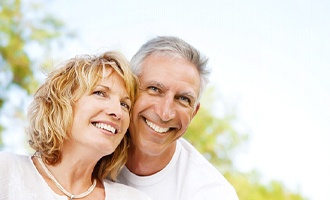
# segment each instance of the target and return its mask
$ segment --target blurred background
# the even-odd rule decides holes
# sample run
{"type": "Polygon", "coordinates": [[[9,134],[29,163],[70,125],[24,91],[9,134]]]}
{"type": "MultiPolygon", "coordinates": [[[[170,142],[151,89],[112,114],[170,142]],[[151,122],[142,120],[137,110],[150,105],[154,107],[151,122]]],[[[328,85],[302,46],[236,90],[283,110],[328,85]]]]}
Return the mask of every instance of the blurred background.
{"type": "Polygon", "coordinates": [[[253,0],[249,1],[241,0],[172,0],[108,1],[96,0],[92,1],[48,0],[2,0],[0,4],[0,150],[23,154],[31,153],[26,141],[24,129],[27,125],[26,112],[33,94],[44,79],[47,73],[69,58],[82,54],[98,54],[108,50],[119,50],[129,59],[142,44],[153,37],[161,35],[172,35],[180,37],[194,46],[209,58],[209,65],[212,69],[211,82],[202,100],[202,107],[185,136],[190,141],[223,173],[236,189],[241,200],[330,200],[329,188],[330,170],[330,65],[330,13],[330,1],[324,0],[275,1],[253,0]]]}

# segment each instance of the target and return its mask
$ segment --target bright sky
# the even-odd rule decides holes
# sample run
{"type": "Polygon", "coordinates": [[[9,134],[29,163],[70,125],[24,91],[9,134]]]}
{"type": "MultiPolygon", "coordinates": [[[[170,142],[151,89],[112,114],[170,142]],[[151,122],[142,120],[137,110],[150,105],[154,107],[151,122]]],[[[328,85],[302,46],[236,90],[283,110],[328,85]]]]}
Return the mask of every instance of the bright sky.
{"type": "Polygon", "coordinates": [[[175,35],[189,42],[210,58],[210,65],[213,71],[211,84],[216,84],[219,91],[230,104],[236,105],[239,118],[248,128],[251,135],[248,147],[236,158],[236,165],[242,170],[258,169],[266,180],[273,179],[281,181],[294,190],[300,191],[312,200],[330,200],[329,188],[330,172],[330,81],[330,39],[330,0],[283,0],[271,1],[257,0],[245,1],[211,0],[207,1],[195,0],[150,0],[130,1],[96,0],[92,1],[82,0],[78,1],[56,0],[49,4],[55,16],[63,20],[67,26],[78,34],[78,39],[67,41],[60,51],[52,52],[54,59],[63,61],[78,54],[97,53],[113,49],[122,51],[129,59],[146,40],[158,35],[175,35]]]}

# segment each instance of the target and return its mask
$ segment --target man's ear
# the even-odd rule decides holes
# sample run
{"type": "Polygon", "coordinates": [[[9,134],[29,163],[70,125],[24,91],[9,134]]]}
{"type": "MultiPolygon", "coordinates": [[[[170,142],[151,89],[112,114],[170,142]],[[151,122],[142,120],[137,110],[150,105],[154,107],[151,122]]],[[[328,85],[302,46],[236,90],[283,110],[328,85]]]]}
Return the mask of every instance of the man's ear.
{"type": "Polygon", "coordinates": [[[200,103],[199,101],[195,108],[193,115],[193,117],[196,115],[200,107],[200,103]]]}

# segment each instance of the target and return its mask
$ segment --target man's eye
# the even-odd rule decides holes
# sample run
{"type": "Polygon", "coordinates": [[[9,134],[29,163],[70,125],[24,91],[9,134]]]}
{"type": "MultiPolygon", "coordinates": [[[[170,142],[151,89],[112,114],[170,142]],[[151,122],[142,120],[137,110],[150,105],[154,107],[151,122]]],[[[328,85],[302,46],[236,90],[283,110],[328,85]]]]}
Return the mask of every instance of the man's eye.
{"type": "Polygon", "coordinates": [[[159,90],[157,87],[151,86],[147,88],[149,89],[148,90],[155,93],[160,91],[159,90]]]}
{"type": "Polygon", "coordinates": [[[183,96],[181,96],[180,95],[179,100],[187,103],[190,105],[191,104],[191,100],[187,97],[183,96]]]}

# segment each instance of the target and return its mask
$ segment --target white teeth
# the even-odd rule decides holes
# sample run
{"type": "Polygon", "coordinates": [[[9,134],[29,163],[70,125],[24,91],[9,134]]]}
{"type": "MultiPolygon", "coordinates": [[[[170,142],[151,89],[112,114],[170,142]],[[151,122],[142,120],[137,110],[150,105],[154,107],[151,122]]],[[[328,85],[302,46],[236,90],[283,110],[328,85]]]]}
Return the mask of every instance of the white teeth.
{"type": "Polygon", "coordinates": [[[101,123],[95,123],[95,125],[97,128],[104,129],[111,132],[115,134],[116,133],[116,129],[113,127],[107,124],[101,123]]]}
{"type": "Polygon", "coordinates": [[[147,119],[146,122],[148,125],[150,127],[154,130],[159,133],[163,133],[168,131],[170,128],[163,128],[156,125],[151,122],[150,123],[147,119]]]}

